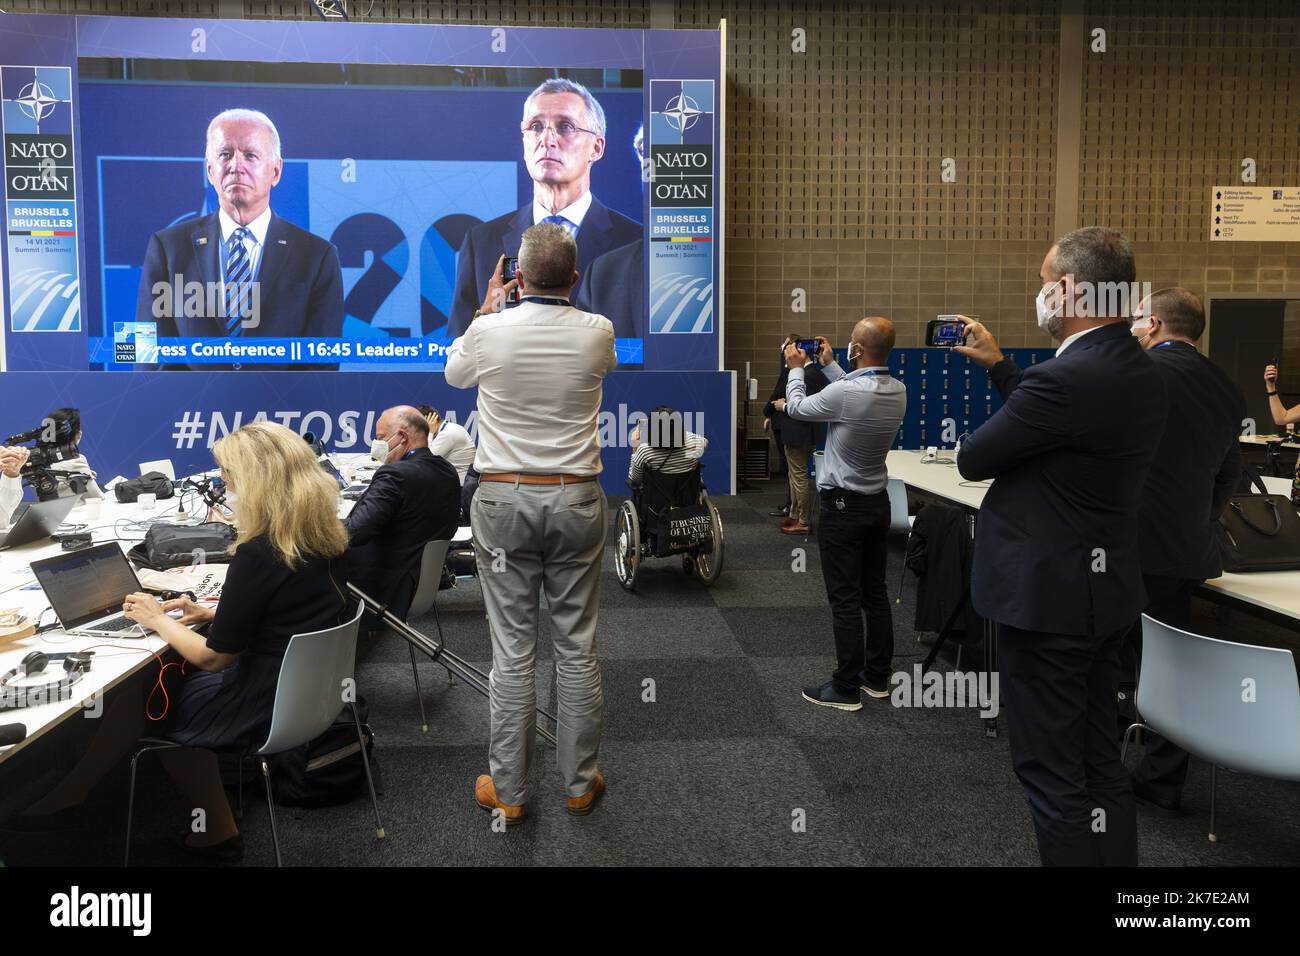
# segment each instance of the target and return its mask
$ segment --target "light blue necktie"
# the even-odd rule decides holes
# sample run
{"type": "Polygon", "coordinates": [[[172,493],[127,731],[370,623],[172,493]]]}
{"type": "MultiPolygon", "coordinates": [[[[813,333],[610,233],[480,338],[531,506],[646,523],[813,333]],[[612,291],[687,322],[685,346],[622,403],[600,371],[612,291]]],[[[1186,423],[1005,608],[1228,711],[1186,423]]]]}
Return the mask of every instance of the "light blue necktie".
{"type": "Polygon", "coordinates": [[[544,218],[541,222],[563,226],[576,241],[576,237],[579,227],[574,223],[562,216],[557,215],[553,215],[544,218]]]}

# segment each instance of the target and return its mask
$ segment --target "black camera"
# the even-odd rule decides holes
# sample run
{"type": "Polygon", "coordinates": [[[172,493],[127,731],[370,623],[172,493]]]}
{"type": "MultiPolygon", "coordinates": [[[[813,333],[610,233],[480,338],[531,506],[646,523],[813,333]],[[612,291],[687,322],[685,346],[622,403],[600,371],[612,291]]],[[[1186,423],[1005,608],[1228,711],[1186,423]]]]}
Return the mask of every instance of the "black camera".
{"type": "Polygon", "coordinates": [[[61,462],[76,459],[79,455],[74,443],[79,430],[79,418],[74,414],[63,415],[59,411],[53,414],[41,425],[22,433],[9,436],[4,443],[11,446],[33,443],[27,461],[20,470],[22,481],[32,487],[39,501],[52,500],[60,496],[60,479],[66,482],[72,494],[84,494],[91,478],[87,475],[61,472],[51,467],[61,462]]]}

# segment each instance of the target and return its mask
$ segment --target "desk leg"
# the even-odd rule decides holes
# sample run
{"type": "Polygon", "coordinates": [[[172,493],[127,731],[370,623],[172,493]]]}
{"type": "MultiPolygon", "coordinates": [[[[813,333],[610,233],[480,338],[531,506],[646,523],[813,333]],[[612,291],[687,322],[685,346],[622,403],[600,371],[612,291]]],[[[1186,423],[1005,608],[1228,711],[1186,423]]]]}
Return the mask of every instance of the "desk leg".
{"type": "MultiPolygon", "coordinates": [[[[997,686],[999,713],[1001,708],[1000,691],[1000,686],[993,684],[992,675],[997,673],[996,623],[984,620],[983,628],[984,672],[989,675],[988,679],[990,687],[997,686]]],[[[996,738],[998,734],[997,716],[983,719],[986,738],[996,738]]]]}
{"type": "MultiPolygon", "coordinates": [[[[993,676],[997,671],[997,652],[996,648],[997,628],[996,623],[982,618],[983,670],[988,687],[993,688],[993,676]]],[[[996,716],[991,718],[982,718],[986,738],[998,738],[998,726],[996,716]]],[[[973,541],[975,536],[977,517],[977,512],[970,514],[969,530],[973,541]]],[[[998,707],[999,713],[1001,708],[1000,685],[998,691],[998,707]]]]}

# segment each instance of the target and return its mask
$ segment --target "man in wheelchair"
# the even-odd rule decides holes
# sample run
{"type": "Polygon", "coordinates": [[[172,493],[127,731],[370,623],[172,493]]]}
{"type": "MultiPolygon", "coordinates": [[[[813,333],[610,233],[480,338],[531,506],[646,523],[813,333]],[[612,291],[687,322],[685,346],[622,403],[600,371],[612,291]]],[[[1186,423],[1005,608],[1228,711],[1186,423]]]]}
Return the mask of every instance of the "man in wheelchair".
{"type": "Polygon", "coordinates": [[[704,584],[713,584],[721,570],[722,526],[716,509],[709,500],[701,476],[701,459],[708,446],[706,437],[685,430],[679,413],[665,405],[652,410],[644,441],[639,426],[631,437],[633,452],[627,482],[633,494],[616,515],[616,571],[622,585],[630,591],[643,558],[682,555],[684,572],[697,575],[704,584]]]}

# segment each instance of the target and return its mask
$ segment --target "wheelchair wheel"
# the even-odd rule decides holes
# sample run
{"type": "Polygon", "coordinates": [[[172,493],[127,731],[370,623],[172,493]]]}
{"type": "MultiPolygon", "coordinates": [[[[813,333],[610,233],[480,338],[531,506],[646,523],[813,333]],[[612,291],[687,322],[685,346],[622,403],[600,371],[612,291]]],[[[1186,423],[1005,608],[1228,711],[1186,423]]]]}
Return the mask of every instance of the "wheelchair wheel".
{"type": "Polygon", "coordinates": [[[724,546],[723,527],[719,512],[705,494],[702,499],[708,507],[712,518],[713,548],[711,553],[700,552],[694,555],[694,571],[705,586],[711,586],[718,578],[723,568],[724,546]]]}
{"type": "Polygon", "coordinates": [[[631,501],[624,501],[616,515],[614,557],[616,574],[621,585],[627,590],[632,591],[641,558],[640,552],[641,546],[638,520],[634,505],[631,501]]]}

